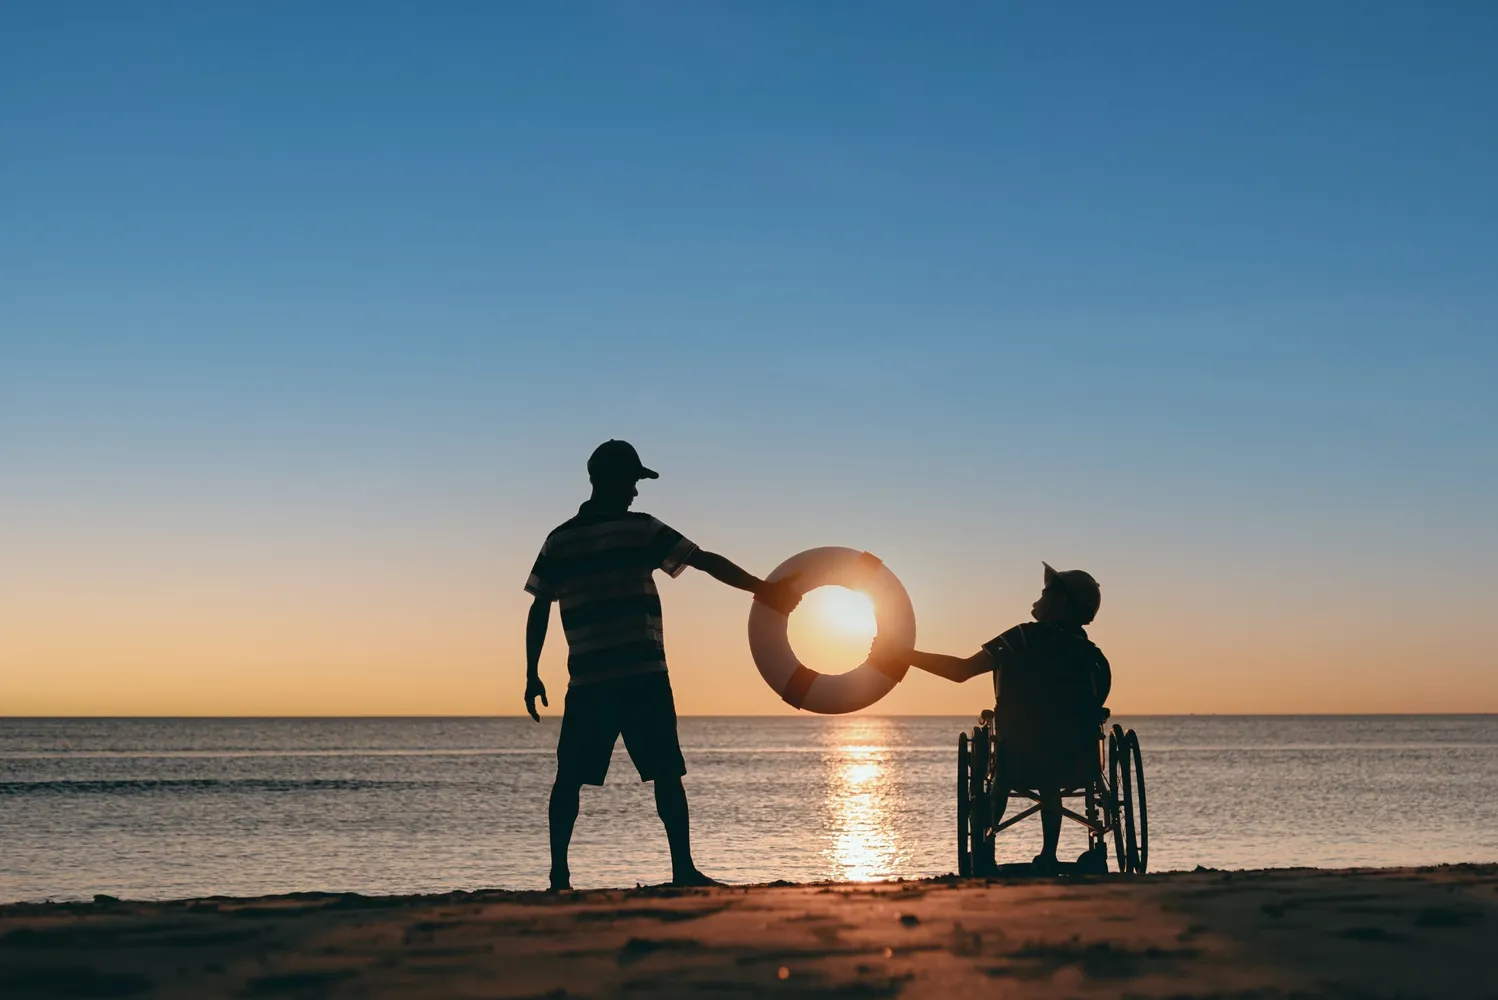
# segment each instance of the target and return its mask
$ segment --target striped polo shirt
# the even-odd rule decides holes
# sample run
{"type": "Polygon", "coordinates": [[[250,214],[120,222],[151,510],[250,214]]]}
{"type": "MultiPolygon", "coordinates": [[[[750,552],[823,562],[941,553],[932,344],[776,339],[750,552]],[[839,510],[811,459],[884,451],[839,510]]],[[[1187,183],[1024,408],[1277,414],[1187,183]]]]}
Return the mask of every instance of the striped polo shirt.
{"type": "Polygon", "coordinates": [[[598,509],[591,500],[582,505],[577,515],[551,531],[544,543],[525,586],[534,597],[558,601],[569,650],[568,666],[571,687],[617,678],[666,671],[662,609],[653,574],[656,569],[678,577],[699,547],[659,520],[645,513],[598,509]]]}

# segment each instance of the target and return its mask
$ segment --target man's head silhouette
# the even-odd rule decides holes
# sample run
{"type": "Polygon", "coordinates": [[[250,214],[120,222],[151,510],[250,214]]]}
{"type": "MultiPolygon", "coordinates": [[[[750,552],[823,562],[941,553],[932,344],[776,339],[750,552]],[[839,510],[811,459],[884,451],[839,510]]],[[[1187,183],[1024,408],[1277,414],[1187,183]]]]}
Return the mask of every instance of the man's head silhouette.
{"type": "Polygon", "coordinates": [[[659,479],[659,474],[643,465],[636,449],[626,441],[611,439],[598,446],[589,458],[587,466],[595,500],[606,505],[628,507],[638,494],[636,484],[640,479],[659,479]]]}

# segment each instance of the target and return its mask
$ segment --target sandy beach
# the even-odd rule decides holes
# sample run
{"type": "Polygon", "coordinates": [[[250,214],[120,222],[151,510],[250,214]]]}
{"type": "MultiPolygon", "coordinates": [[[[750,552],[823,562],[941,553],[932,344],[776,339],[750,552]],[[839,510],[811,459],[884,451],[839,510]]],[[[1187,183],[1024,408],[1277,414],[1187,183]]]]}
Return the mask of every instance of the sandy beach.
{"type": "Polygon", "coordinates": [[[393,897],[309,893],[251,899],[23,904],[0,906],[0,995],[11,1000],[35,997],[536,997],[697,994],[860,997],[1063,996],[1193,997],[1498,997],[1493,931],[1498,924],[1498,864],[1430,868],[1170,873],[1131,879],[969,881],[944,879],[873,884],[775,885],[699,890],[644,888],[563,894],[498,891],[393,897]]]}

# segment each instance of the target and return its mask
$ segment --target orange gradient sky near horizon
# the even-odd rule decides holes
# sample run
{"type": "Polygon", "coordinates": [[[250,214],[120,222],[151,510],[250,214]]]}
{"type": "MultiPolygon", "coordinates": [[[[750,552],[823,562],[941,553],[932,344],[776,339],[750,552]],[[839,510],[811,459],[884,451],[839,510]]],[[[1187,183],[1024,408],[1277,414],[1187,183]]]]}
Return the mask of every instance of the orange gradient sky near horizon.
{"type": "MultiPolygon", "coordinates": [[[[105,525],[11,562],[0,580],[0,715],[511,715],[522,714],[524,578],[539,539],[563,515],[573,474],[557,484],[554,503],[529,502],[524,526],[482,539],[482,512],[399,525],[355,516],[336,531],[306,513],[301,528],[248,534],[185,518],[155,534],[105,525]]],[[[920,647],[964,655],[1027,614],[1041,583],[1040,559],[1090,569],[1101,580],[1105,602],[1091,633],[1112,661],[1116,683],[1110,704],[1117,713],[1365,713],[1498,711],[1498,673],[1492,669],[1495,628],[1478,605],[1481,586],[1456,567],[1405,565],[1402,574],[1357,573],[1345,564],[1318,577],[1314,558],[1272,553],[1213,555],[1189,545],[1136,550],[1106,522],[1068,537],[1051,527],[1010,531],[964,546],[962,520],[933,501],[926,542],[898,523],[854,516],[839,529],[772,499],[752,522],[714,526],[709,504],[684,504],[681,488],[647,483],[644,507],[761,575],[795,551],[817,544],[858,544],[882,555],[908,588],[917,611],[920,647]]],[[[673,683],[682,714],[791,714],[757,675],[745,639],[750,598],[690,569],[679,579],[660,578],[673,683]]],[[[957,685],[914,671],[869,713],[970,715],[991,701],[986,678],[957,685]]],[[[834,670],[854,662],[866,637],[814,618],[815,595],[793,622],[793,642],[808,664],[834,670]]],[[[559,716],[566,684],[565,640],[555,613],[541,671],[559,716]]]]}

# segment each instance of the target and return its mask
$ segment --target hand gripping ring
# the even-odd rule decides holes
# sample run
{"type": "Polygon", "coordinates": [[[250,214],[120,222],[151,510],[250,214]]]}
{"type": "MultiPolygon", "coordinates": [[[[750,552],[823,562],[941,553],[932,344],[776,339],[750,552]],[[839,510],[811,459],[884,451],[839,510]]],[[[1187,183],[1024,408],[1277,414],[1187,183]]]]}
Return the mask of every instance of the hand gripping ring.
{"type": "MultiPolygon", "coordinates": [[[[908,671],[908,658],[886,673],[880,666],[868,661],[843,674],[821,674],[802,665],[791,648],[788,636],[788,616],[757,600],[751,606],[748,629],[751,652],[758,669],[769,685],[791,706],[820,714],[843,714],[869,707],[890,692],[908,671]]],[[[829,585],[838,585],[866,593],[873,602],[880,635],[908,653],[915,645],[915,617],[909,596],[896,576],[873,554],[845,547],[823,547],[806,550],[782,562],[768,577],[771,582],[799,572],[802,592],[829,585]]]]}

